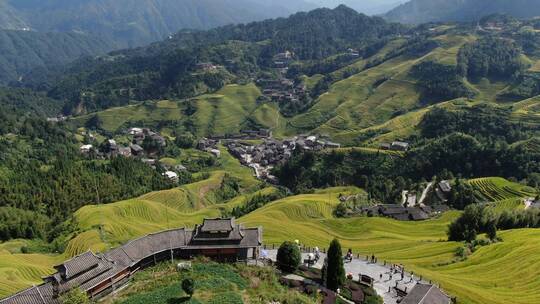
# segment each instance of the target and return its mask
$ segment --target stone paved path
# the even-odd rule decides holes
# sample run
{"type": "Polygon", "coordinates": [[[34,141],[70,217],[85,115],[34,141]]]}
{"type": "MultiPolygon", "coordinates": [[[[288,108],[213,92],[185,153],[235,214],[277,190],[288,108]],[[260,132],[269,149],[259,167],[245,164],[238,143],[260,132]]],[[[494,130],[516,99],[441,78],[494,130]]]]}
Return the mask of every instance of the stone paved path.
{"type": "MultiPolygon", "coordinates": [[[[355,259],[351,262],[345,262],[344,266],[346,273],[350,273],[353,274],[353,280],[359,280],[359,274],[367,275],[375,279],[374,286],[373,286],[376,291],[383,299],[385,304],[396,304],[400,297],[398,297],[394,289],[397,281],[398,287],[402,290],[410,291],[416,284],[419,277],[415,276],[412,282],[410,273],[405,272],[404,279],[401,281],[401,274],[393,274],[392,279],[389,278],[390,268],[380,264],[370,263],[363,259],[355,259]],[[380,277],[381,273],[383,275],[381,281],[380,277]]],[[[275,262],[276,260],[277,250],[266,250],[268,254],[268,258],[275,262]]],[[[325,255],[321,253],[321,257],[318,262],[314,267],[320,269],[322,268],[325,255]]],[[[302,261],[307,258],[307,253],[302,253],[302,261]]],[[[422,283],[427,283],[423,281],[419,281],[422,283]]]]}

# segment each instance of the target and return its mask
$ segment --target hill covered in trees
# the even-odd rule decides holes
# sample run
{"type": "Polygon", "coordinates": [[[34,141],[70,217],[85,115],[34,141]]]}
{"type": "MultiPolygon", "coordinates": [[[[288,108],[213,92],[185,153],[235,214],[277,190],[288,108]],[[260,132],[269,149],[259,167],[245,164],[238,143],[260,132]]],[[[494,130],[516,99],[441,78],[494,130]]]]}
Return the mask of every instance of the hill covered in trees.
{"type": "Polygon", "coordinates": [[[385,14],[386,19],[396,22],[418,24],[430,22],[467,21],[478,21],[484,16],[496,13],[508,14],[518,18],[532,18],[540,15],[540,2],[537,0],[517,0],[513,1],[501,0],[412,0],[397,7],[385,14]]]}
{"type": "Polygon", "coordinates": [[[103,54],[111,49],[111,42],[98,37],[84,34],[72,33],[45,33],[16,30],[0,30],[0,84],[5,84],[21,80],[26,74],[34,69],[40,69],[40,71],[45,71],[56,66],[66,64],[81,57],[88,56],[93,56],[103,54]]]}
{"type": "Polygon", "coordinates": [[[278,19],[233,26],[227,26],[207,31],[183,31],[162,42],[153,44],[147,47],[113,52],[106,56],[84,59],[46,76],[40,73],[29,75],[24,84],[34,88],[48,88],[49,97],[67,101],[69,110],[80,109],[80,103],[87,112],[125,104],[132,100],[143,100],[167,97],[176,98],[186,98],[218,90],[225,84],[249,79],[264,69],[272,67],[274,54],[288,50],[294,53],[299,60],[321,60],[350,48],[364,48],[369,45],[405,31],[402,26],[385,22],[382,18],[364,16],[347,7],[341,6],[333,10],[327,9],[319,9],[306,13],[299,13],[285,19],[278,19]],[[197,73],[197,63],[210,62],[223,68],[218,69],[213,73],[197,73]]]}
{"type": "Polygon", "coordinates": [[[120,47],[127,47],[138,46],[163,39],[181,29],[207,29],[228,24],[260,20],[282,16],[286,16],[299,10],[307,10],[314,7],[302,0],[282,1],[240,0],[223,0],[219,1],[203,0],[185,0],[181,1],[161,0],[142,1],[134,0],[20,0],[1,0],[0,5],[3,9],[0,16],[0,28],[7,29],[18,29],[27,28],[42,32],[81,32],[106,38],[116,43],[111,46],[120,47]]]}

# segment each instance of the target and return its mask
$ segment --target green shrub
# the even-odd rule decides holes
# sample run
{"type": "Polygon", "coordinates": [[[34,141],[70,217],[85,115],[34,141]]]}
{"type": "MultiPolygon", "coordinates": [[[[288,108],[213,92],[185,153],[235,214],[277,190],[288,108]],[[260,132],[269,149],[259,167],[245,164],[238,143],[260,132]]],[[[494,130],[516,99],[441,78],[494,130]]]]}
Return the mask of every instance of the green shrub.
{"type": "Polygon", "coordinates": [[[301,260],[301,256],[299,248],[297,244],[287,241],[279,247],[277,255],[277,265],[279,269],[285,272],[291,273],[297,270],[300,264],[301,260]]]}
{"type": "Polygon", "coordinates": [[[90,301],[85,292],[81,291],[79,288],[75,288],[63,295],[60,300],[62,304],[88,304],[91,302],[90,301]]]}
{"type": "Polygon", "coordinates": [[[192,297],[193,294],[195,290],[195,284],[194,280],[190,278],[187,278],[182,281],[182,287],[183,291],[191,297],[192,297]]]}

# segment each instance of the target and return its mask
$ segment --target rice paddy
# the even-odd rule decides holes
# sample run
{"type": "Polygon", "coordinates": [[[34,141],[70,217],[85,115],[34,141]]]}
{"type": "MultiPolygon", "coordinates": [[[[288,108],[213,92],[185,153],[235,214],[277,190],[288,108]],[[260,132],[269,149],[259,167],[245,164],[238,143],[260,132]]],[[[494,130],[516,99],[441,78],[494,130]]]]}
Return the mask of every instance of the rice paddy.
{"type": "Polygon", "coordinates": [[[475,194],[480,201],[490,202],[503,201],[515,199],[520,199],[534,197],[537,195],[537,191],[530,187],[524,186],[520,184],[511,182],[502,178],[492,177],[490,178],[482,178],[470,180],[469,183],[475,188],[475,194]]]}

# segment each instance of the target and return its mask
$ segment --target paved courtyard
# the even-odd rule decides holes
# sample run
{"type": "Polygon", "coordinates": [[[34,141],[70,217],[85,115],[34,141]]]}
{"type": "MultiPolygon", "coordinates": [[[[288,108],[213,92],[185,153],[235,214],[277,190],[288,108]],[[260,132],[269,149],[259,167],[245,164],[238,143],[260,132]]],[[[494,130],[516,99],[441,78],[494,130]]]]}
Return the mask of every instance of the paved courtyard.
{"type": "MultiPolygon", "coordinates": [[[[411,280],[411,274],[406,271],[402,281],[400,273],[393,274],[390,280],[390,267],[384,266],[382,264],[370,263],[364,259],[353,258],[352,262],[345,262],[344,267],[347,274],[351,273],[354,280],[358,280],[360,275],[367,275],[375,279],[374,286],[373,286],[376,291],[383,299],[385,304],[397,304],[400,298],[396,293],[394,287],[398,284],[399,289],[409,291],[417,284],[418,277],[414,275],[414,280],[411,280]],[[382,280],[380,277],[382,273],[382,280]]],[[[324,259],[327,256],[321,252],[319,262],[312,267],[320,269],[322,268],[324,259]]],[[[269,259],[276,261],[277,250],[266,250],[269,259]]],[[[307,258],[308,253],[302,253],[302,261],[307,258]]]]}

